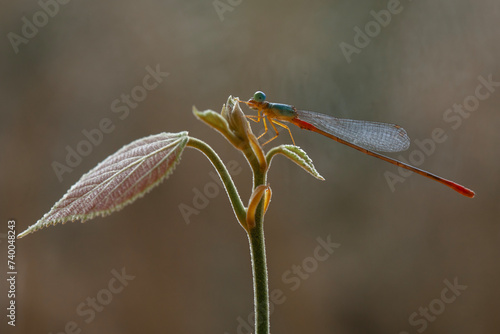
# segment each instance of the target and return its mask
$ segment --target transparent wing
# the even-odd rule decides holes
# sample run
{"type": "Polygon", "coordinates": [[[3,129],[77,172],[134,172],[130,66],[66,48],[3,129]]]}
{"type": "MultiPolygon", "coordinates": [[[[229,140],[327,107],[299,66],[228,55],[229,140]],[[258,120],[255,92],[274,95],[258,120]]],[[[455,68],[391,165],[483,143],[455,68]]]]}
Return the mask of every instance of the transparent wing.
{"type": "Polygon", "coordinates": [[[331,116],[319,113],[307,111],[297,110],[297,117],[301,120],[309,123],[319,129],[332,135],[340,138],[351,143],[369,150],[385,152],[397,152],[406,150],[410,144],[410,140],[405,130],[399,126],[392,124],[375,122],[345,119],[341,119],[331,116]]]}

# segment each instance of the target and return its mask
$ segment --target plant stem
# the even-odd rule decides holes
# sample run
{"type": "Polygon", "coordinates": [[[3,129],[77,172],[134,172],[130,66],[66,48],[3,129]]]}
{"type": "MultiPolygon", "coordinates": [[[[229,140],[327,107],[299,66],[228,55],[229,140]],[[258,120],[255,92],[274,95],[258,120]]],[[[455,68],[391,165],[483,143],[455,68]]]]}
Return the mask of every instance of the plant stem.
{"type": "Polygon", "coordinates": [[[224,164],[220,158],[217,154],[209,145],[202,141],[192,137],[189,137],[188,143],[185,145],[195,148],[202,152],[211,162],[217,171],[224,185],[226,191],[230,200],[234,212],[238,220],[242,226],[246,229],[246,210],[237,190],[229,173],[224,164]]]}
{"type": "Polygon", "coordinates": [[[267,265],[265,249],[265,244],[263,226],[262,221],[253,228],[249,230],[248,236],[250,244],[253,276],[254,294],[255,329],[257,334],[268,334],[270,326],[269,317],[269,294],[267,270],[267,265]]]}
{"type": "MultiPolygon", "coordinates": [[[[269,297],[268,276],[264,234],[263,221],[264,214],[263,209],[264,200],[262,199],[255,212],[255,224],[248,231],[248,235],[251,251],[252,270],[253,276],[254,300],[255,324],[256,334],[269,334],[270,328],[269,297]]],[[[267,171],[263,171],[254,169],[254,189],[261,185],[266,184],[267,175],[267,171]]]]}

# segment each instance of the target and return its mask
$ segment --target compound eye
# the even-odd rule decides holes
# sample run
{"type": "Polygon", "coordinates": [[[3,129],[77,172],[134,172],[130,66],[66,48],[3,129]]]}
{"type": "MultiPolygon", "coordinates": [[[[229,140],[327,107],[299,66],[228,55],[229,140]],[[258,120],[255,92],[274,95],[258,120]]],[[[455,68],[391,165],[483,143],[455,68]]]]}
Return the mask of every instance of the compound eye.
{"type": "Polygon", "coordinates": [[[266,95],[261,91],[257,91],[254,95],[253,99],[258,102],[261,102],[265,101],[266,97],[266,95]]]}

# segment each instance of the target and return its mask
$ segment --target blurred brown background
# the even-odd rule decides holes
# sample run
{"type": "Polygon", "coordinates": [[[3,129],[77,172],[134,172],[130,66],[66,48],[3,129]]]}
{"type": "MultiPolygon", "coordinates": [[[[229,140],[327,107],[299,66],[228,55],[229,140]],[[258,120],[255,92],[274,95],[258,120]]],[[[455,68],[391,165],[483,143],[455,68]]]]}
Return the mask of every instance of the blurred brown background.
{"type": "MultiPolygon", "coordinates": [[[[7,246],[5,238],[8,219],[16,219],[18,233],[37,221],[84,173],[125,144],[151,134],[188,130],[192,136],[208,141],[226,162],[236,160],[243,170],[234,178],[246,203],[251,190],[251,175],[243,159],[221,136],[194,118],[190,108],[219,110],[229,95],[248,98],[257,90],[266,91],[269,100],[342,117],[402,124],[414,141],[428,139],[435,128],[443,129],[447,137],[419,166],[474,189],[478,196],[471,200],[416,174],[390,189],[383,173],[398,173],[397,168],[309,132],[292,127],[296,143],[307,151],[326,181],[319,182],[282,157],[274,160],[269,179],[274,195],[265,223],[271,290],[280,289],[284,297],[271,316],[272,333],[493,333],[499,331],[499,195],[500,87],[495,87],[465,118],[447,110],[465,102],[473,103],[480,76],[500,82],[499,1],[402,1],[386,27],[376,23],[371,11],[385,10],[395,1],[74,1],[54,7],[54,2],[21,1],[2,3],[0,72],[1,235],[0,273],[5,278],[7,246]],[[65,164],[68,146],[74,150],[85,137],[81,131],[96,129],[103,118],[110,119],[115,127],[60,182],[51,164],[55,161],[65,164]],[[343,42],[354,46],[355,26],[364,29],[367,23],[373,37],[368,45],[346,59],[339,46],[343,42]],[[138,95],[149,66],[170,74],[144,96],[138,95]],[[340,246],[324,262],[312,260],[319,241],[328,237],[340,246]],[[40,25],[36,34],[26,26],[25,33],[35,35],[14,47],[11,32],[23,38],[23,26],[35,20],[40,25]],[[143,100],[129,108],[119,99],[133,91],[143,100]],[[310,267],[306,278],[289,271],[302,264],[310,267]],[[452,293],[445,281],[467,287],[452,293]],[[54,15],[38,14],[44,6],[54,15]]],[[[2,333],[61,333],[73,321],[82,333],[248,333],[247,323],[253,300],[248,242],[222,190],[187,224],[178,207],[183,203],[192,206],[194,191],[210,184],[213,169],[205,157],[193,150],[186,150],[175,174],[144,198],[108,217],[48,228],[17,242],[17,327],[6,326],[6,279],[1,280],[2,333]],[[109,293],[114,271],[135,277],[118,293],[109,293]],[[96,298],[102,302],[92,320],[87,298],[96,298]]],[[[419,149],[413,141],[410,150],[401,154],[404,160],[419,149]]],[[[285,132],[270,146],[291,141],[285,132]]],[[[262,131],[261,125],[252,124],[256,133],[262,131]]]]}

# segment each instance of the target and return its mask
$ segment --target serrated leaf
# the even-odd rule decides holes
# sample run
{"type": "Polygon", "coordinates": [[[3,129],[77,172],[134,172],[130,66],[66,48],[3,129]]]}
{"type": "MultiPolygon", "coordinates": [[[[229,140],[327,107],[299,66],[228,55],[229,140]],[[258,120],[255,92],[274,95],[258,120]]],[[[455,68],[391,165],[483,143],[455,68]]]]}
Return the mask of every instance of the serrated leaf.
{"type": "Polygon", "coordinates": [[[22,237],[44,227],[79,219],[83,222],[98,216],[104,216],[121,209],[146,193],[165,179],[174,169],[179,160],[189,138],[187,132],[173,133],[162,133],[137,140],[125,146],[107,158],[81,177],[79,181],[71,187],[69,191],[36,223],[20,234],[18,238],[22,237]]]}
{"type": "Polygon", "coordinates": [[[282,154],[294,162],[305,170],[314,177],[320,180],[325,180],[316,170],[311,159],[308,156],[300,147],[292,145],[281,145],[272,149],[268,152],[267,157],[268,164],[270,164],[273,157],[277,154],[282,154]]]}

